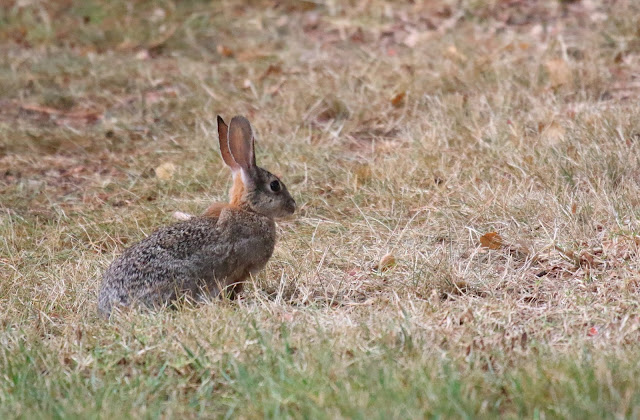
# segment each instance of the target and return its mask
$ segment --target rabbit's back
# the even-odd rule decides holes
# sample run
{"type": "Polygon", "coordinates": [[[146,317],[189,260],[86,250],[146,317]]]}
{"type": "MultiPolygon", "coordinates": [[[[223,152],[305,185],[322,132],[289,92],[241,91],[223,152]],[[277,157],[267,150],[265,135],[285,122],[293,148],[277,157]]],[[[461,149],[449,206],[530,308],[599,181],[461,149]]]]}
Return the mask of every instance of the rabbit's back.
{"type": "Polygon", "coordinates": [[[109,268],[105,273],[99,295],[99,310],[104,316],[109,316],[113,304],[128,306],[135,301],[150,306],[163,304],[172,301],[182,294],[198,297],[202,292],[215,296],[219,294],[221,288],[240,281],[264,267],[272,253],[275,243],[275,223],[268,218],[237,209],[225,209],[218,218],[198,217],[160,229],[125,251],[109,268]]]}
{"type": "Polygon", "coordinates": [[[186,287],[193,274],[193,265],[190,261],[193,255],[198,252],[207,244],[216,242],[219,235],[216,228],[216,219],[198,218],[179,223],[156,230],[146,238],[127,249],[111,264],[104,274],[99,294],[98,310],[104,315],[110,315],[112,304],[128,305],[134,300],[147,305],[170,301],[177,291],[186,287]]]}

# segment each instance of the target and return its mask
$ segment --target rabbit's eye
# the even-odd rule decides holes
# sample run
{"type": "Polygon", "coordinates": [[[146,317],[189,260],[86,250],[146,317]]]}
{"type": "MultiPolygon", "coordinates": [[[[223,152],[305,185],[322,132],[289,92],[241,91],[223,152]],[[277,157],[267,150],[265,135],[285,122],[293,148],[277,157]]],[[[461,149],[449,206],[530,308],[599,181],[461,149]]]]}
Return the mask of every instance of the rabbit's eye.
{"type": "Polygon", "coordinates": [[[281,185],[279,181],[277,180],[275,180],[270,183],[270,189],[274,192],[279,192],[281,189],[281,185]]]}

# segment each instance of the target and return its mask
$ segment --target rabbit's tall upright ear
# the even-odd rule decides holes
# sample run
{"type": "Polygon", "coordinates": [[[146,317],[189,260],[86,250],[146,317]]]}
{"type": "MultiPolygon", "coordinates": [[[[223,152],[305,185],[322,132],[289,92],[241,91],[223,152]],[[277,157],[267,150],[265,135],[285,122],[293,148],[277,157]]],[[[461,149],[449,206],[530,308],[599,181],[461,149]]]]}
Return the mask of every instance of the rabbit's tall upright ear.
{"type": "Polygon", "coordinates": [[[240,167],[236,161],[233,158],[229,150],[228,127],[223,120],[218,114],[217,119],[218,129],[220,149],[221,155],[226,165],[230,167],[234,172],[240,169],[240,167]]]}
{"type": "Polygon", "coordinates": [[[240,167],[248,171],[256,166],[254,150],[254,140],[251,126],[248,120],[242,116],[236,116],[232,118],[229,127],[229,148],[231,155],[240,167]]]}

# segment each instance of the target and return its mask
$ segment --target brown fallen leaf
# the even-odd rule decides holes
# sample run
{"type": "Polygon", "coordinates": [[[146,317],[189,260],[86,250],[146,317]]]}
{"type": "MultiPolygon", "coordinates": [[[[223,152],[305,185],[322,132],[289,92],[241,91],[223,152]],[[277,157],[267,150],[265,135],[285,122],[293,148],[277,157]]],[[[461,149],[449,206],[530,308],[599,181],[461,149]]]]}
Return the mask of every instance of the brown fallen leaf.
{"type": "Polygon", "coordinates": [[[573,81],[573,76],[570,68],[567,62],[560,58],[550,60],[545,63],[545,67],[549,76],[550,83],[552,88],[556,88],[565,85],[569,84],[573,81]]]}
{"type": "Polygon", "coordinates": [[[171,87],[166,87],[158,90],[154,90],[144,93],[143,97],[146,104],[149,105],[160,102],[164,100],[168,97],[175,98],[178,96],[178,92],[175,88],[171,87]]]}
{"type": "Polygon", "coordinates": [[[151,56],[148,50],[146,49],[142,49],[135,54],[135,58],[138,60],[142,60],[141,61],[149,59],[151,56]]]}
{"type": "Polygon", "coordinates": [[[485,234],[480,237],[480,242],[481,246],[487,248],[495,250],[499,249],[503,246],[503,242],[502,238],[498,233],[494,232],[490,232],[485,234]]]}
{"type": "Polygon", "coordinates": [[[356,267],[355,267],[348,269],[345,271],[348,276],[354,277],[360,274],[360,269],[356,267]]]}
{"type": "Polygon", "coordinates": [[[218,44],[216,48],[216,51],[221,55],[225,57],[232,57],[234,54],[233,50],[226,46],[221,44],[218,44]]]}
{"type": "Polygon", "coordinates": [[[459,324],[462,325],[470,323],[474,321],[475,317],[471,308],[469,308],[460,316],[459,320],[459,324]]]}
{"type": "Polygon", "coordinates": [[[411,48],[415,48],[417,45],[426,43],[434,36],[434,32],[430,31],[420,32],[412,31],[404,38],[403,42],[407,47],[411,48]]]}
{"type": "Polygon", "coordinates": [[[553,120],[550,124],[546,125],[542,123],[539,123],[539,129],[541,137],[546,143],[552,146],[561,143],[565,138],[565,131],[564,127],[557,122],[553,120]]]}
{"type": "Polygon", "coordinates": [[[391,104],[395,107],[399,107],[402,106],[403,103],[407,92],[403,91],[394,96],[391,100],[391,104]]]}
{"type": "Polygon", "coordinates": [[[283,73],[281,66],[273,64],[271,64],[267,69],[257,80],[261,81],[267,77],[273,75],[279,75],[283,73]]]}
{"type": "Polygon", "coordinates": [[[157,167],[155,170],[155,174],[158,179],[165,181],[170,180],[174,175],[177,169],[177,168],[173,163],[169,162],[165,162],[157,167]]]}
{"type": "Polygon", "coordinates": [[[305,13],[302,19],[302,26],[305,31],[309,31],[315,29],[319,26],[321,19],[320,13],[313,11],[305,13]]]}
{"type": "Polygon", "coordinates": [[[560,246],[554,244],[554,248],[564,256],[568,259],[572,261],[576,266],[580,266],[581,264],[581,258],[575,254],[572,250],[567,249],[567,250],[562,249],[560,246]]]}
{"type": "Polygon", "coordinates": [[[384,255],[379,262],[374,268],[374,270],[380,272],[384,272],[395,267],[397,263],[394,255],[389,253],[389,254],[384,255]]]}
{"type": "Polygon", "coordinates": [[[137,47],[139,45],[128,39],[126,39],[119,44],[114,48],[118,51],[126,51],[131,50],[137,47]]]}
{"type": "Polygon", "coordinates": [[[467,61],[467,56],[459,52],[455,46],[451,45],[445,51],[445,56],[446,56],[451,59],[462,63],[467,61]]]}

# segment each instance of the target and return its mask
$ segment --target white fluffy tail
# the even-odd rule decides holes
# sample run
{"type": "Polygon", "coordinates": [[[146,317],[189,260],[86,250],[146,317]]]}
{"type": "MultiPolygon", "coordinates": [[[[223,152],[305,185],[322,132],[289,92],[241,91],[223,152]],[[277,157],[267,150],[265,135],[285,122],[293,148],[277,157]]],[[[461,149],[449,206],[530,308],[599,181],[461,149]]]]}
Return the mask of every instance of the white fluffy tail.
{"type": "Polygon", "coordinates": [[[177,211],[172,214],[172,216],[173,218],[180,221],[185,221],[191,219],[193,216],[187,213],[181,212],[182,211],[177,211]]]}

